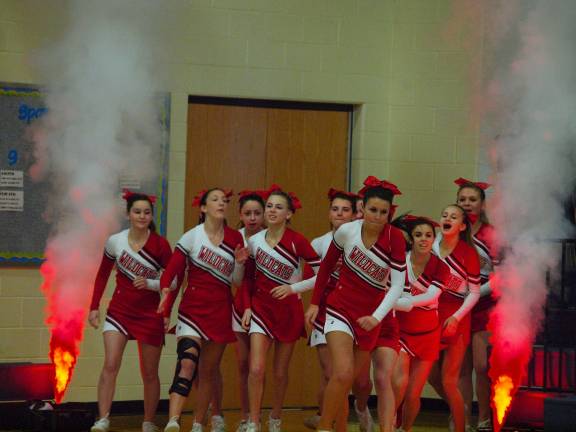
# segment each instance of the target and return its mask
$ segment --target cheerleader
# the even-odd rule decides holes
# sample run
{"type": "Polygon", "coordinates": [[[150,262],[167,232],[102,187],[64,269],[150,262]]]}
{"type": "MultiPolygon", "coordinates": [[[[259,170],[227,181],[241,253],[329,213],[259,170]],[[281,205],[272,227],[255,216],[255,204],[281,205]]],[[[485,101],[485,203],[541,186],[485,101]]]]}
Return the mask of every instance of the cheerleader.
{"type": "Polygon", "coordinates": [[[424,217],[406,216],[398,222],[409,236],[410,250],[406,255],[406,284],[403,295],[398,301],[396,306],[399,329],[399,343],[401,347],[394,371],[393,386],[397,409],[403,402],[401,431],[410,432],[419,411],[421,393],[433,364],[438,358],[440,342],[441,328],[438,315],[438,300],[450,273],[447,265],[431,252],[435,236],[435,228],[439,226],[436,222],[424,217]]]}
{"type": "Polygon", "coordinates": [[[153,422],[160,394],[160,383],[158,373],[159,362],[164,339],[164,323],[162,317],[156,313],[159,301],[160,274],[167,265],[172,254],[169,243],[162,237],[156,233],[153,218],[153,205],[156,197],[124,190],[123,197],[126,201],[129,228],[111,236],[106,243],[104,254],[96,277],[90,309],[89,322],[92,327],[98,328],[100,323],[99,305],[112,269],[116,266],[116,287],[109,305],[104,324],[103,333],[105,351],[104,364],[98,383],[98,398],[99,418],[91,428],[91,432],[107,432],[109,428],[109,415],[115,389],[116,378],[120,368],[125,347],[129,339],[137,339],[139,351],[140,367],[144,388],[144,420],[142,426],[142,432],[153,432],[158,430],[153,422]]]}
{"type": "MultiPolygon", "coordinates": [[[[242,319],[245,309],[242,299],[242,289],[237,289],[233,305],[233,318],[232,325],[238,342],[234,345],[238,363],[240,404],[241,412],[241,420],[236,432],[245,432],[249,416],[248,380],[249,368],[250,338],[247,330],[242,325],[242,319]]],[[[239,206],[241,227],[239,231],[242,234],[245,246],[249,238],[263,229],[264,223],[265,191],[241,191],[239,194],[239,206]]]]}
{"type": "MultiPolygon", "coordinates": [[[[249,415],[247,378],[249,370],[249,338],[247,330],[242,327],[242,317],[244,310],[242,303],[241,289],[237,288],[235,298],[234,296],[232,325],[237,341],[234,345],[238,363],[239,391],[241,410],[241,419],[235,432],[245,432],[249,415]]],[[[246,246],[247,238],[261,230],[264,223],[264,199],[266,191],[244,191],[239,192],[240,232],[246,246]]],[[[219,368],[215,387],[215,391],[210,406],[212,412],[211,425],[211,432],[220,432],[225,430],[225,421],[221,411],[223,392],[223,384],[222,375],[219,368]]]]}
{"type": "Polygon", "coordinates": [[[488,374],[488,357],[489,335],[487,328],[490,313],[496,302],[492,295],[490,284],[490,277],[493,273],[497,261],[493,238],[494,229],[489,223],[485,211],[485,190],[490,186],[486,183],[470,181],[459,177],[455,182],[458,187],[457,202],[467,213],[472,225],[472,238],[480,259],[480,299],[472,310],[471,321],[471,343],[466,353],[463,364],[460,377],[460,388],[464,398],[467,424],[473,399],[472,369],[476,376],[476,393],[479,411],[477,431],[491,430],[490,393],[491,384],[488,374]]]}
{"type": "Polygon", "coordinates": [[[250,419],[246,431],[255,432],[260,429],[260,413],[263,390],[267,354],[271,346],[275,346],[273,371],[274,383],[274,393],[271,413],[268,422],[268,431],[279,432],[281,428],[281,411],[285,393],[288,383],[288,369],[295,342],[301,337],[305,336],[302,300],[299,295],[295,295],[311,283],[307,280],[301,281],[303,259],[316,272],[321,261],[308,241],[300,234],[287,227],[289,221],[300,204],[295,195],[285,192],[274,184],[266,201],[265,214],[267,229],[259,232],[248,239],[248,247],[250,255],[246,271],[246,283],[243,287],[245,312],[243,318],[243,326],[250,329],[250,368],[248,382],[250,410],[250,419]]]}
{"type": "Polygon", "coordinates": [[[433,248],[434,253],[447,264],[450,270],[450,275],[445,284],[446,288],[441,295],[439,302],[439,316],[442,327],[440,359],[434,364],[429,376],[429,381],[440,396],[444,398],[450,407],[454,427],[456,432],[464,432],[465,428],[464,407],[464,402],[458,385],[460,370],[466,349],[470,339],[470,312],[479,299],[480,293],[479,258],[471,240],[470,229],[470,224],[465,210],[456,204],[447,207],[443,210],[440,221],[440,232],[434,241],[433,248]]]}
{"type": "Polygon", "coordinates": [[[306,320],[312,325],[317,317],[320,304],[331,274],[340,259],[342,259],[338,285],[327,299],[325,333],[331,357],[332,373],[325,392],[322,414],[318,428],[319,432],[331,430],[337,417],[347,412],[347,396],[355,377],[369,360],[370,352],[376,347],[382,321],[392,309],[403,289],[405,266],[405,242],[401,231],[387,223],[394,194],[400,193],[394,185],[371,176],[364,181],[363,206],[364,218],[342,225],[334,234],[333,240],[323,261],[316,282],[311,304],[306,314],[306,320]]]}
{"type": "MultiPolygon", "coordinates": [[[[331,226],[331,231],[313,240],[311,245],[321,258],[325,256],[333,237],[334,231],[343,224],[355,219],[358,195],[352,193],[341,191],[331,188],[327,194],[330,201],[329,214],[329,219],[331,226]]],[[[329,283],[319,306],[319,312],[317,316],[310,336],[309,343],[311,347],[316,347],[322,373],[318,395],[318,407],[322,407],[325,388],[331,374],[330,356],[324,333],[324,327],[326,312],[326,299],[330,293],[336,286],[338,279],[338,273],[341,262],[338,262],[337,267],[331,275],[329,283]]],[[[367,368],[362,375],[362,380],[356,379],[354,386],[354,394],[362,394],[359,399],[366,402],[372,386],[369,376],[369,368],[367,368]]],[[[361,424],[361,430],[372,430],[372,419],[365,402],[359,406],[355,403],[357,414],[361,424]]],[[[305,426],[315,430],[320,419],[320,412],[304,420],[305,426]]],[[[347,427],[347,419],[343,416],[335,426],[335,431],[345,431],[347,427]]]]}
{"type": "MultiPolygon", "coordinates": [[[[188,268],[188,283],[181,300],[178,311],[178,320],[176,328],[177,344],[177,361],[174,379],[169,391],[169,419],[164,432],[176,432],[180,430],[179,422],[181,413],[191,389],[193,380],[198,376],[198,398],[195,411],[192,432],[202,432],[210,400],[213,394],[220,363],[226,344],[236,341],[232,328],[232,304],[231,283],[239,284],[242,279],[247,252],[240,233],[228,227],[224,221],[230,193],[218,188],[201,191],[195,198],[192,204],[201,207],[200,223],[181,237],[177,244],[175,252],[161,280],[161,286],[166,287],[174,275],[188,268]]],[[[158,310],[168,318],[178,292],[163,288],[164,296],[158,310]]]]}
{"type": "MultiPolygon", "coordinates": [[[[381,321],[380,332],[375,348],[372,352],[372,362],[375,387],[378,398],[377,406],[379,422],[381,431],[394,431],[394,424],[396,408],[395,400],[395,396],[392,384],[392,376],[397,360],[400,348],[399,339],[399,326],[394,312],[389,314],[381,321]]],[[[389,220],[393,220],[392,219],[397,207],[396,205],[391,205],[389,216],[389,220]]]]}

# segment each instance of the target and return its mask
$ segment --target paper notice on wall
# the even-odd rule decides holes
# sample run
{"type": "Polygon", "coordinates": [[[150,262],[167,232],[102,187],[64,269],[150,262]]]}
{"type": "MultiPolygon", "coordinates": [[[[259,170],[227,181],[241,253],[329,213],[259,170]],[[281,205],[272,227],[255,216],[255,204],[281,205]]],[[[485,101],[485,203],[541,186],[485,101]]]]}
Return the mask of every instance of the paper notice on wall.
{"type": "Polygon", "coordinates": [[[0,187],[11,187],[22,188],[24,184],[24,172],[20,170],[8,170],[4,169],[0,171],[0,187]]]}
{"type": "Polygon", "coordinates": [[[120,181],[119,181],[121,190],[122,189],[128,189],[132,191],[137,191],[141,189],[141,182],[137,176],[136,175],[124,174],[124,175],[120,177],[120,181]]]}
{"type": "Polygon", "coordinates": [[[23,212],[24,208],[24,192],[22,191],[4,190],[0,190],[0,211],[14,211],[23,212]]]}

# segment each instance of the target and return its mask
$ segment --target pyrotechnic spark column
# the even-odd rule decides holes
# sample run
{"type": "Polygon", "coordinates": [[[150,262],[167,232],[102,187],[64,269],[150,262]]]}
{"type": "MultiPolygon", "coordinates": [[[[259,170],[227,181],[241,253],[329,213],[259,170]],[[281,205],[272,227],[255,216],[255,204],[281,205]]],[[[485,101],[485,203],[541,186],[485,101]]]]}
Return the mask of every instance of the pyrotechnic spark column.
{"type": "Polygon", "coordinates": [[[56,369],[55,393],[57,402],[62,401],[78,358],[95,277],[106,239],[118,227],[123,211],[118,205],[120,175],[130,175],[137,182],[144,182],[157,177],[155,160],[161,143],[161,129],[154,92],[159,90],[151,71],[150,63],[159,44],[151,37],[159,24],[158,11],[163,2],[139,0],[137,10],[132,2],[78,0],[67,4],[69,22],[61,40],[39,52],[36,61],[38,73],[45,83],[47,113],[33,131],[36,148],[36,165],[31,168],[31,175],[52,180],[52,192],[47,213],[51,220],[53,229],[45,250],[46,261],[41,268],[43,279],[42,290],[47,300],[47,325],[50,330],[50,358],[56,369]]]}
{"type": "Polygon", "coordinates": [[[489,372],[492,381],[493,427],[497,432],[505,423],[508,410],[519,387],[532,353],[532,344],[542,321],[547,291],[545,272],[559,264],[559,251],[550,240],[571,237],[574,231],[565,217],[564,202],[574,188],[574,173],[576,125],[576,58],[573,54],[576,37],[576,3],[571,0],[496,0],[481,2],[473,0],[454,1],[450,26],[460,27],[458,41],[464,38],[460,34],[482,35],[482,52],[472,61],[470,78],[473,95],[470,110],[479,117],[486,160],[491,165],[495,194],[488,200],[488,213],[497,233],[495,241],[502,253],[502,264],[498,267],[492,288],[498,298],[498,304],[492,314],[489,325],[492,345],[489,372]],[[483,78],[478,79],[480,69],[483,78]]]}

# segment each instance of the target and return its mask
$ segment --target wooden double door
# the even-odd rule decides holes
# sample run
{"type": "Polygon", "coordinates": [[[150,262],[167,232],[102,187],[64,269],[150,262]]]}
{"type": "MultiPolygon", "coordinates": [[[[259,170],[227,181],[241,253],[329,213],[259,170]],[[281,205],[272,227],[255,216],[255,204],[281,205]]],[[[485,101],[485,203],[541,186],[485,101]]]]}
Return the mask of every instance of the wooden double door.
{"type": "MultiPolygon", "coordinates": [[[[293,217],[291,226],[311,240],[329,230],[327,190],[331,187],[346,189],[348,181],[349,157],[349,130],[350,106],[329,106],[327,110],[323,105],[293,104],[286,106],[260,101],[251,106],[245,101],[225,101],[190,97],[188,115],[185,230],[197,225],[199,210],[189,204],[201,189],[214,187],[231,188],[236,192],[246,189],[266,189],[272,182],[281,185],[285,190],[295,192],[304,206],[293,217]]],[[[301,407],[317,405],[317,392],[320,374],[315,350],[309,348],[303,338],[295,347],[289,373],[290,377],[285,406],[301,407]]],[[[229,346],[224,355],[221,368],[224,382],[223,408],[239,408],[236,359],[233,346],[229,346]]],[[[228,209],[227,221],[230,226],[236,227],[238,223],[238,202],[235,194],[228,209]]],[[[273,381],[271,374],[272,352],[269,358],[267,383],[263,406],[270,406],[273,381]]],[[[309,293],[304,300],[308,305],[309,293]]]]}

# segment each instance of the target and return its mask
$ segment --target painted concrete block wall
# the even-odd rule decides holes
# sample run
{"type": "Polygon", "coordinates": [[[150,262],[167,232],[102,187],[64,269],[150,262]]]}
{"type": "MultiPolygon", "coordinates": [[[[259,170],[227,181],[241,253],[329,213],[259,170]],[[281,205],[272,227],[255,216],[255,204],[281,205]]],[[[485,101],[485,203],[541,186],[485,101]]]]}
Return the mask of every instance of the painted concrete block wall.
{"type": "MultiPolygon", "coordinates": [[[[394,181],[404,193],[399,199],[400,209],[436,217],[444,205],[453,201],[455,190],[451,180],[459,176],[477,177],[478,128],[469,123],[467,75],[468,55],[458,38],[443,36],[450,14],[450,0],[173,0],[165,2],[163,21],[169,24],[158,63],[165,80],[165,90],[172,93],[172,120],[170,138],[168,237],[173,244],[183,231],[187,98],[188,94],[201,95],[349,103],[355,104],[352,157],[352,189],[358,189],[366,176],[372,174],[394,181]]],[[[41,83],[42,77],[35,76],[30,64],[31,53],[60,34],[66,25],[65,0],[51,0],[49,6],[38,0],[0,0],[0,82],[41,83]]],[[[48,333],[42,324],[43,302],[39,289],[41,281],[37,269],[1,268],[0,273],[0,361],[43,360],[47,359],[48,333]]],[[[100,333],[87,328],[81,357],[67,397],[71,401],[90,401],[96,398],[95,385],[102,362],[102,343],[100,333]]],[[[135,346],[130,343],[118,383],[117,399],[141,399],[135,346]]],[[[173,372],[174,344],[170,341],[163,357],[161,370],[164,396],[173,372]]],[[[472,51],[482,49],[479,43],[472,51]]]]}

